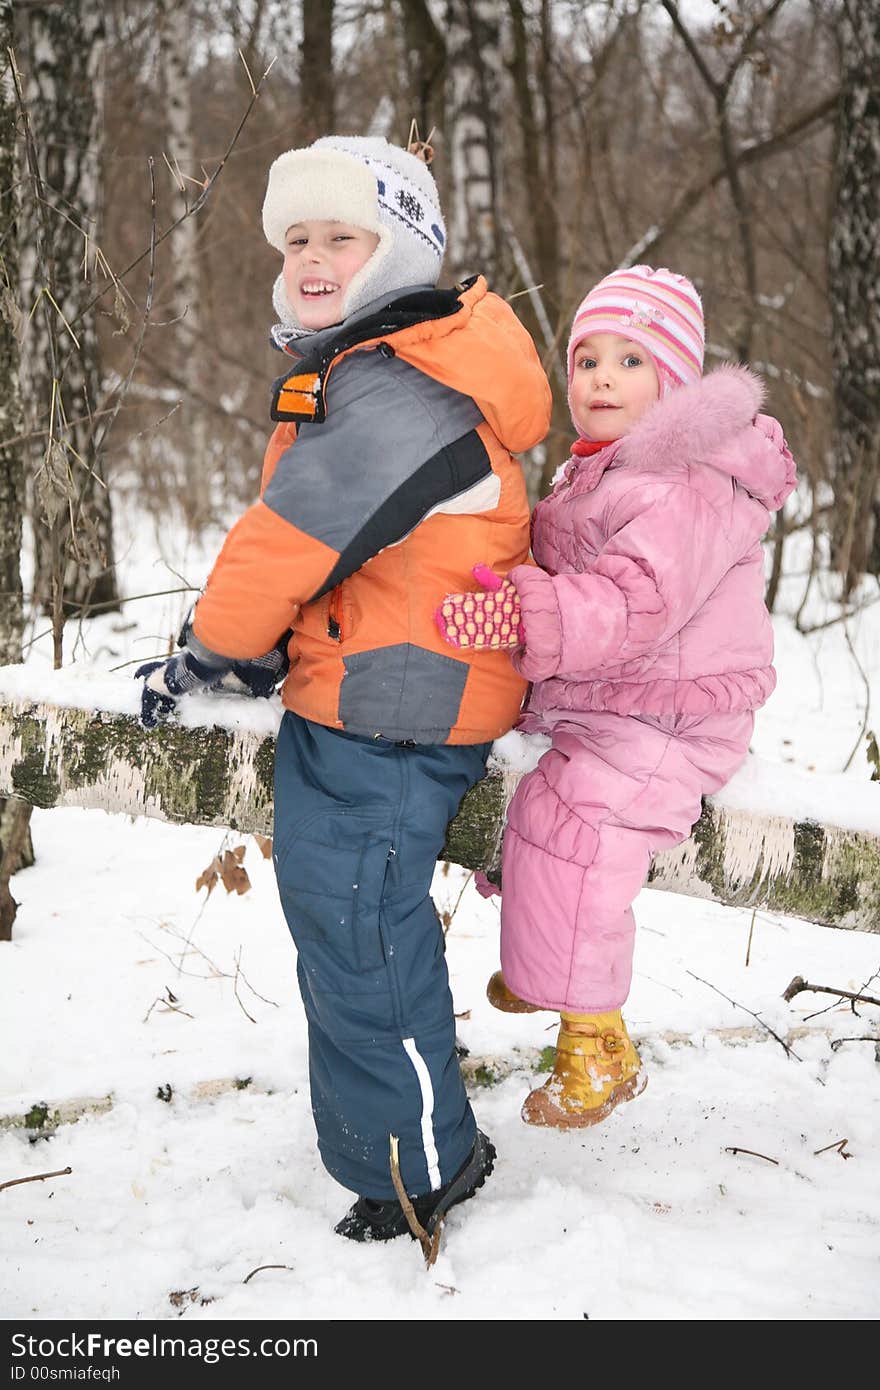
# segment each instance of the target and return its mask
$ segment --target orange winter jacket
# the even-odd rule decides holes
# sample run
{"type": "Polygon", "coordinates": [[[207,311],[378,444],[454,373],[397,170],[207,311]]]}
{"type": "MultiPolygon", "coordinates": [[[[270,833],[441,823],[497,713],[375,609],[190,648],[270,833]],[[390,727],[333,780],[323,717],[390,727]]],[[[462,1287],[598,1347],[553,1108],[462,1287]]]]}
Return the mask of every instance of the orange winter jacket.
{"type": "Polygon", "coordinates": [[[522,472],[512,455],[541,441],[550,423],[550,389],[530,337],[508,306],[478,277],[452,290],[417,290],[386,297],[334,327],[295,342],[295,367],[275,384],[273,416],[278,422],[267,448],[260,500],[232,527],[194,612],[189,645],[237,660],[261,656],[291,627],[291,667],[282,691],[284,705],[309,720],[362,735],[419,742],[466,744],[493,740],[513,725],[525,687],[506,654],[452,650],[441,638],[432,615],[447,592],[475,587],[471,569],[479,561],[504,574],[529,555],[529,514],[522,472]]]}

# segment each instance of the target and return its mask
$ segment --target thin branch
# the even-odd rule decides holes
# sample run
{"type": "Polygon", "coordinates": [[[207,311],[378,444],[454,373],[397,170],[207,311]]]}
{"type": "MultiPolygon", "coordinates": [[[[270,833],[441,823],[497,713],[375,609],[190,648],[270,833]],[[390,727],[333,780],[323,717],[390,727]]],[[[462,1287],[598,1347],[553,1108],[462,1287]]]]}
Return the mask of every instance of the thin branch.
{"type": "Polygon", "coordinates": [[[157,229],[157,206],[154,161],[151,155],[148,160],[150,184],[150,238],[148,279],[144,307],[139,332],[128,371],[125,377],[117,388],[115,404],[99,438],[94,440],[93,446],[96,456],[100,453],[112,429],[126,394],[131,384],[142,350],[147,326],[152,308],[155,282],[155,256],[157,229]]]}
{"type": "Polygon", "coordinates": [[[748,967],[750,962],[750,954],[754,928],[757,915],[757,909],[754,909],[752,914],[749,931],[745,961],[745,967],[748,967]]]}
{"type": "Polygon", "coordinates": [[[72,1168],[68,1166],[61,1170],[33,1175],[0,1183],[0,1190],[21,1184],[38,1181],[43,1181],[47,1179],[72,1173],[72,1168]]]}
{"type": "MultiPolygon", "coordinates": [[[[723,160],[711,173],[689,188],[684,189],[661,225],[650,229],[626,254],[620,264],[624,268],[639,260],[648,258],[658,245],[670,235],[708,193],[728,175],[728,164],[723,160]]],[[[796,118],[781,130],[764,141],[740,148],[735,157],[738,168],[746,167],[785,147],[797,137],[803,134],[814,124],[832,114],[839,104],[839,93],[836,89],[832,94],[796,118]]]]}
{"type": "Polygon", "coordinates": [[[461,903],[462,898],[467,888],[474,876],[474,871],[470,871],[466,876],[461,888],[457,896],[455,904],[451,912],[447,910],[442,913],[441,918],[444,934],[448,931],[461,903]]]}
{"type": "Polygon", "coordinates": [[[783,4],[785,0],[772,0],[770,6],[764,13],[757,16],[745,37],[737,53],[731,61],[726,74],[721,83],[722,90],[726,94],[742,64],[751,52],[762,29],[766,26],[783,4]]]}
{"type": "Polygon", "coordinates": [[[688,969],[687,974],[712,989],[731,1004],[749,1014],[774,1038],[778,1041],[787,1055],[793,1057],[798,1061],[802,1060],[790,1045],[785,1042],[758,1014],[732,999],[717,987],[688,969]]]}
{"type": "Polygon", "coordinates": [[[243,1279],[242,1283],[246,1284],[258,1273],[265,1270],[286,1270],[293,1271],[295,1267],[282,1264],[266,1264],[257,1267],[253,1270],[243,1279]]]}
{"type": "Polygon", "coordinates": [[[862,1002],[880,1006],[880,999],[868,995],[810,983],[799,976],[795,976],[782,995],[783,999],[789,1002],[800,992],[807,991],[831,994],[855,1002],[862,1002]]]}
{"type": "Polygon", "coordinates": [[[234,996],[240,1007],[245,1015],[251,1022],[255,1024],[256,1020],[248,1011],[244,1005],[239,994],[238,987],[238,983],[240,972],[240,960],[242,947],[240,945],[236,956],[235,973],[233,983],[234,996]]]}
{"type": "Polygon", "coordinates": [[[757,1157],[777,1166],[779,1165],[779,1161],[762,1153],[745,1148],[734,1146],[727,1146],[724,1151],[733,1154],[747,1154],[757,1157]]]}
{"type": "Polygon", "coordinates": [[[390,1145],[390,1165],[392,1181],[411,1232],[419,1241],[424,1257],[426,1267],[430,1267],[435,1263],[439,1249],[443,1222],[441,1217],[438,1221],[432,1235],[429,1235],[419,1221],[409,1196],[406,1192],[401,1176],[399,1164],[399,1138],[392,1133],[389,1137],[390,1145]]]}
{"type": "Polygon", "coordinates": [[[833,618],[806,627],[801,626],[796,629],[802,635],[807,635],[824,630],[841,622],[846,623],[850,618],[855,617],[880,602],[880,595],[847,610],[833,618]]]}
{"type": "Polygon", "coordinates": [[[842,1158],[848,1159],[854,1156],[852,1153],[846,1151],[845,1147],[848,1142],[848,1138],[843,1138],[815,1151],[813,1156],[817,1156],[825,1152],[832,1150],[836,1150],[842,1158]]]}
{"type": "Polygon", "coordinates": [[[723,94],[722,83],[715,78],[703,57],[701,49],[679,15],[677,4],[672,0],[661,0],[663,7],[669,15],[674,27],[682,40],[704,81],[717,103],[723,94]]]}
{"type": "Polygon", "coordinates": [[[861,727],[856,741],[841,771],[846,772],[849,768],[857,751],[861,748],[867,731],[870,714],[871,689],[868,677],[857,655],[850,633],[848,624],[844,623],[843,628],[846,644],[855,665],[861,677],[865,692],[865,701],[864,712],[861,727]]]}
{"type": "MultiPolygon", "coordinates": [[[[205,204],[213,188],[230,157],[261,93],[262,87],[277,58],[273,58],[261,77],[230,141],[215,170],[205,182],[199,197],[176,219],[162,232],[156,237],[155,246],[149,246],[141,253],[115,278],[120,282],[147,257],[188,218],[197,214],[205,204]]],[[[109,279],[100,291],[83,307],[74,319],[74,324],[97,303],[116,281],[109,279]]]]}

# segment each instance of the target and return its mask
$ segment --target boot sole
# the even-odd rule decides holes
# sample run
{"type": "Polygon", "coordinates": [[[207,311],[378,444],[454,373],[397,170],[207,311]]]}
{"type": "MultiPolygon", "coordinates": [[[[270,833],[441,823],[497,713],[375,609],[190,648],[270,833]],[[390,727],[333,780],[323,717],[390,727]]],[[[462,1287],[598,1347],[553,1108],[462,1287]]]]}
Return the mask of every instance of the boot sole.
{"type": "Polygon", "coordinates": [[[648,1081],[647,1075],[640,1072],[614,1089],[602,1104],[592,1109],[571,1113],[555,1103],[543,1088],[539,1088],[529,1094],[522,1107],[521,1116],[524,1122],[533,1126],[563,1129],[586,1128],[601,1122],[621,1103],[633,1099],[644,1091],[648,1081]]]}
{"type": "Polygon", "coordinates": [[[530,1003],[513,995],[494,990],[491,981],[486,990],[487,999],[496,1010],[507,1013],[516,1014],[524,1014],[544,1011],[541,1007],[530,1003]]]}
{"type": "MultiPolygon", "coordinates": [[[[494,1144],[479,1130],[469,1162],[432,1212],[423,1222],[423,1227],[429,1235],[433,1233],[450,1208],[470,1198],[484,1185],[486,1179],[493,1171],[496,1152],[494,1144]]],[[[358,1215],[356,1204],[334,1228],[335,1233],[358,1243],[383,1243],[405,1235],[416,1238],[398,1204],[396,1214],[383,1226],[373,1226],[367,1217],[358,1215]]]]}

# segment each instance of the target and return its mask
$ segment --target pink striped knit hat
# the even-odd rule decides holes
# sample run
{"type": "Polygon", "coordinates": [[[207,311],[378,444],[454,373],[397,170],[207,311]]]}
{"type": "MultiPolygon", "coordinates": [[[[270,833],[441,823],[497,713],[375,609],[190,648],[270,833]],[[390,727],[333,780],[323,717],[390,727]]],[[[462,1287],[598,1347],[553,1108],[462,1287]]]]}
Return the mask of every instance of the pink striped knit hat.
{"type": "Polygon", "coordinates": [[[568,345],[568,381],[572,378],[574,353],[579,343],[594,333],[609,332],[621,335],[639,344],[652,356],[661,384],[661,397],[671,389],[697,381],[702,373],[705,333],[702,307],[699,295],[690,280],[663,268],[653,269],[646,265],[637,265],[630,268],[614,271],[598,283],[587,295],[576,312],[568,345]]]}

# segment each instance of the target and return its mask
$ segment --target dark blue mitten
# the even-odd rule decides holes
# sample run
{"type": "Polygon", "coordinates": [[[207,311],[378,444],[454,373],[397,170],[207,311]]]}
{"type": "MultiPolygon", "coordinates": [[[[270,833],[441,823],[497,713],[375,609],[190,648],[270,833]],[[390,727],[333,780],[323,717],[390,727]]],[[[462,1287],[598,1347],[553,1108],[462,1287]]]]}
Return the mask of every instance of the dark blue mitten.
{"type": "Polygon", "coordinates": [[[144,678],[141,702],[141,722],[145,728],[152,728],[168,719],[173,712],[179,699],[184,695],[214,685],[223,672],[229,669],[230,663],[224,661],[222,665],[209,665],[195,657],[191,651],[185,650],[165,660],[145,663],[136,669],[135,678],[144,678]]]}
{"type": "Polygon", "coordinates": [[[288,643],[292,633],[288,629],[273,648],[264,655],[250,660],[233,662],[229,671],[212,686],[213,690],[256,697],[269,697],[289,670],[288,643]]]}

